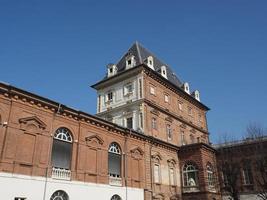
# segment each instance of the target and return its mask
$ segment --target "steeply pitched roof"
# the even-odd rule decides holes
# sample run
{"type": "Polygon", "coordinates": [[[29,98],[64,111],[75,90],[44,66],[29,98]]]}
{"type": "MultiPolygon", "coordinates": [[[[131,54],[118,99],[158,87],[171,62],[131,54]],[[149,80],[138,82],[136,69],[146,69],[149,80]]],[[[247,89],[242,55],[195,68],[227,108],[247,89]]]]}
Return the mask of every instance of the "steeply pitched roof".
{"type": "Polygon", "coordinates": [[[152,53],[145,48],[137,42],[135,42],[131,47],[119,61],[116,65],[118,70],[118,73],[123,72],[126,68],[126,57],[129,55],[133,55],[135,58],[136,62],[136,66],[140,65],[141,64],[145,64],[145,60],[150,56],[152,56],[154,61],[154,68],[156,72],[160,73],[161,67],[162,66],[166,66],[166,68],[168,80],[177,86],[180,87],[182,86],[182,83],[172,70],[168,65],[164,63],[160,60],[152,53]]]}

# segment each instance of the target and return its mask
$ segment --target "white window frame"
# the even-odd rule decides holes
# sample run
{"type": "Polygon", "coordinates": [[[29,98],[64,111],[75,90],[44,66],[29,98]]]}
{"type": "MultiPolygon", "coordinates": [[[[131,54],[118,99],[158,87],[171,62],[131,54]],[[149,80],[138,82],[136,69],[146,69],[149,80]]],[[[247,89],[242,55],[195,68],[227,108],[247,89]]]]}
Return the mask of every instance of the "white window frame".
{"type": "Polygon", "coordinates": [[[150,87],[150,94],[155,95],[155,87],[151,86],[150,87]]]}
{"type": "Polygon", "coordinates": [[[153,169],[154,179],[154,183],[159,184],[161,183],[161,175],[159,174],[161,174],[160,170],[161,172],[160,168],[160,164],[156,163],[154,163],[153,169]],[[154,172],[158,171],[157,172],[157,173],[154,172]]]}

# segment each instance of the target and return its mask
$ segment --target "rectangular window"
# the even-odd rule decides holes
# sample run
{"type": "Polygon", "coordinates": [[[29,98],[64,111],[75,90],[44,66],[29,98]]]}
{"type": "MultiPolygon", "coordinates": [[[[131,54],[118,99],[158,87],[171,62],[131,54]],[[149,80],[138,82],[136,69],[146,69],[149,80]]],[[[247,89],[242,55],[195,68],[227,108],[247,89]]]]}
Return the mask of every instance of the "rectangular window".
{"type": "Polygon", "coordinates": [[[152,120],[152,129],[157,129],[157,122],[156,118],[153,117],[152,120]]]}
{"type": "Polygon", "coordinates": [[[166,103],[167,102],[168,104],[169,100],[169,97],[170,99],[169,95],[166,95],[166,93],[164,98],[166,103]]]}
{"type": "Polygon", "coordinates": [[[28,198],[24,197],[15,197],[14,200],[26,200],[28,198]]]}
{"type": "Polygon", "coordinates": [[[140,119],[140,128],[143,128],[143,113],[140,113],[139,115],[140,117],[139,121],[140,119]]]}
{"type": "Polygon", "coordinates": [[[150,87],[150,94],[156,95],[155,94],[155,88],[151,86],[150,87]]]}
{"type": "Polygon", "coordinates": [[[124,95],[129,95],[133,93],[133,85],[134,84],[130,83],[124,86],[124,95]]]}
{"type": "Polygon", "coordinates": [[[178,108],[181,112],[183,109],[183,103],[179,101],[178,102],[178,108]]]}
{"type": "Polygon", "coordinates": [[[195,143],[195,140],[194,135],[190,135],[191,144],[195,143]]]}
{"type": "Polygon", "coordinates": [[[101,95],[99,95],[98,98],[98,112],[101,112],[101,95]]]}
{"type": "Polygon", "coordinates": [[[142,97],[142,79],[139,79],[139,95],[141,99],[142,97]]]}
{"type": "Polygon", "coordinates": [[[251,185],[252,183],[252,178],[253,180],[251,169],[248,167],[247,167],[243,169],[243,175],[244,185],[251,185]]]}
{"type": "Polygon", "coordinates": [[[127,128],[132,129],[133,127],[133,119],[134,118],[130,117],[126,119],[126,126],[127,128]]]}
{"type": "Polygon", "coordinates": [[[186,145],[186,143],[184,131],[181,131],[181,145],[186,145]]]}
{"type": "Polygon", "coordinates": [[[107,95],[107,101],[113,101],[113,92],[108,92],[107,95]]]}
{"type": "Polygon", "coordinates": [[[169,140],[173,139],[172,138],[172,133],[171,126],[169,125],[166,126],[167,132],[168,141],[169,140]]]}
{"type": "Polygon", "coordinates": [[[191,117],[193,115],[192,108],[190,107],[188,107],[188,113],[191,117]]]}
{"type": "Polygon", "coordinates": [[[174,171],[173,167],[172,169],[171,167],[169,171],[170,175],[170,185],[175,185],[174,176],[175,176],[174,171]]]}
{"type": "Polygon", "coordinates": [[[156,183],[160,183],[160,169],[158,164],[155,164],[154,167],[154,182],[156,183]]]}

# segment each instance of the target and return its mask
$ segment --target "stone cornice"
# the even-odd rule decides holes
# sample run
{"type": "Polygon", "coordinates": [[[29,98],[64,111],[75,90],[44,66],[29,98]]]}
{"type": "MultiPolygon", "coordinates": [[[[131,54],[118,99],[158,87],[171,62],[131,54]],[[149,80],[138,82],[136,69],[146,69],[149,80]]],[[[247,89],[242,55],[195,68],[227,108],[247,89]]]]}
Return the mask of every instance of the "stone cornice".
{"type": "Polygon", "coordinates": [[[43,109],[47,111],[55,114],[59,116],[65,117],[75,121],[78,123],[85,123],[100,127],[112,132],[120,134],[124,136],[127,136],[141,140],[146,141],[157,146],[161,146],[163,148],[169,149],[177,151],[179,147],[161,140],[152,137],[124,127],[118,125],[104,120],[96,116],[86,113],[82,111],[76,110],[54,101],[37,95],[15,87],[4,83],[0,82],[0,97],[1,95],[6,99],[10,99],[11,101],[15,101],[23,103],[36,108],[43,109]]]}

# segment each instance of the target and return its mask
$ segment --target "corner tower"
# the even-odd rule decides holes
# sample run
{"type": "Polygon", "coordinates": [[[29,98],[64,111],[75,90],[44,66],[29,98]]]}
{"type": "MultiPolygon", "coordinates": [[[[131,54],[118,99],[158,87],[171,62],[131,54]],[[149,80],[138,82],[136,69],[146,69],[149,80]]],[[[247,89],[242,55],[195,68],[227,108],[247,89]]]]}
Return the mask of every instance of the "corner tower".
{"type": "Polygon", "coordinates": [[[108,64],[106,76],[100,81],[92,86],[96,90],[98,95],[97,106],[97,116],[117,124],[134,130],[146,135],[150,135],[161,140],[180,146],[193,143],[209,143],[206,119],[206,112],[210,109],[200,102],[200,95],[198,89],[190,93],[189,84],[181,81],[170,67],[159,59],[152,53],[137,42],[135,42],[116,64],[108,64]]]}

